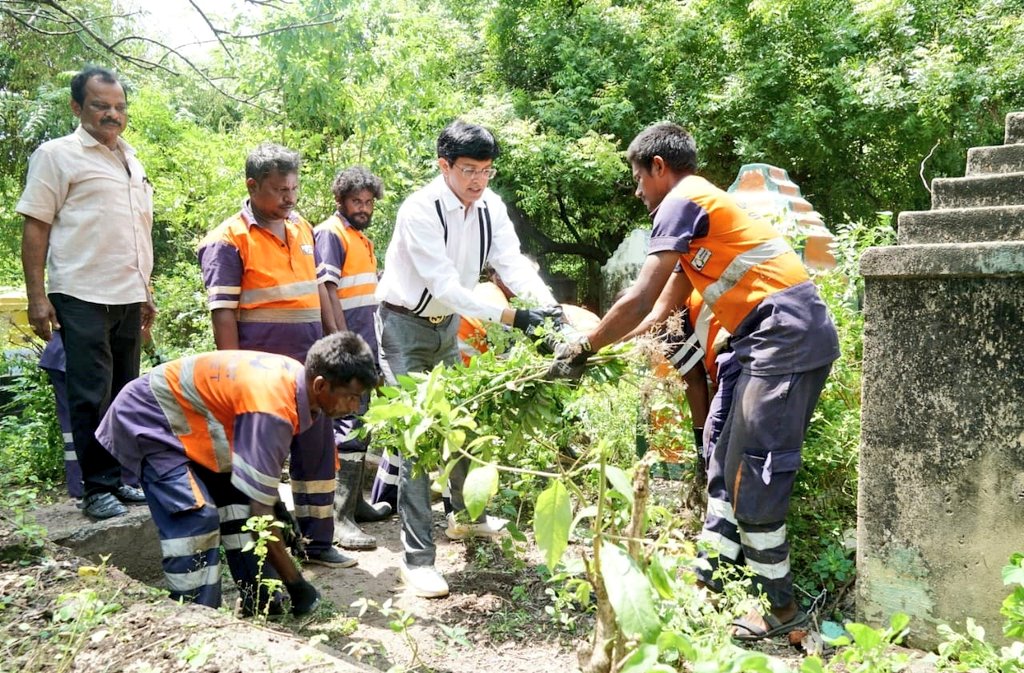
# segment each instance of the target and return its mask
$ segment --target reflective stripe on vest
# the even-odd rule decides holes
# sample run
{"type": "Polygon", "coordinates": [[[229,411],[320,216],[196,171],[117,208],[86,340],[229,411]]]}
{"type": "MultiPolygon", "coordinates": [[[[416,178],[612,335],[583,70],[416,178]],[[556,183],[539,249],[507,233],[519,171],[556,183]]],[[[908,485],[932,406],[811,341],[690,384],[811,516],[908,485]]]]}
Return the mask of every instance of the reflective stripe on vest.
{"type": "Polygon", "coordinates": [[[377,301],[374,294],[370,293],[371,294],[365,294],[350,298],[339,299],[342,310],[350,310],[361,307],[368,306],[376,306],[378,302],[377,301]]]}
{"type": "Polygon", "coordinates": [[[745,252],[738,255],[730,262],[717,281],[707,286],[702,293],[706,303],[713,306],[721,299],[723,295],[734,287],[742,280],[744,275],[757,266],[762,265],[792,250],[787,242],[781,237],[769,240],[745,252]]]}
{"type": "MultiPolygon", "coordinates": [[[[699,176],[691,175],[680,181],[669,194],[694,203],[706,214],[706,231],[689,240],[689,251],[680,255],[680,261],[693,286],[702,296],[724,328],[735,334],[740,324],[765,298],[809,279],[806,268],[781,234],[766,221],[752,218],[738,206],[732,197],[699,176]]],[[[669,235],[672,224],[668,223],[669,235]]]]}
{"type": "Polygon", "coordinates": [[[243,270],[237,310],[238,322],[275,322],[288,324],[319,323],[321,319],[318,287],[316,276],[312,227],[300,217],[285,222],[285,245],[270,232],[254,225],[250,228],[240,214],[227,222],[223,232],[217,234],[237,249],[242,259],[243,270]]]}
{"type": "Polygon", "coordinates": [[[339,279],[336,292],[343,311],[365,306],[374,306],[378,303],[375,298],[378,278],[377,273],[377,263],[372,244],[360,231],[348,226],[335,214],[328,220],[330,230],[339,240],[345,251],[345,256],[342,268],[336,271],[339,279]]]}
{"type": "Polygon", "coordinates": [[[180,437],[191,436],[208,438],[214,455],[198,455],[186,444],[186,455],[205,467],[218,472],[228,472],[231,464],[231,451],[227,431],[221,423],[205,405],[195,383],[195,357],[189,357],[155,368],[150,374],[150,386],[174,433],[180,437]],[[175,377],[180,392],[176,394],[174,389],[175,377]]]}
{"type": "Polygon", "coordinates": [[[271,287],[245,289],[241,291],[239,302],[241,306],[246,307],[260,304],[282,302],[302,301],[306,295],[317,293],[317,283],[313,281],[301,281],[293,283],[271,287]]]}
{"type": "Polygon", "coordinates": [[[321,319],[320,308],[297,309],[271,308],[265,309],[240,309],[238,315],[238,322],[282,323],[287,324],[294,324],[315,323],[321,319]]]}
{"type": "Polygon", "coordinates": [[[716,339],[722,328],[708,305],[704,303],[699,293],[693,292],[687,303],[690,317],[694,332],[700,343],[704,354],[704,364],[706,372],[713,382],[717,382],[717,366],[716,362],[717,354],[714,349],[716,339]]]}

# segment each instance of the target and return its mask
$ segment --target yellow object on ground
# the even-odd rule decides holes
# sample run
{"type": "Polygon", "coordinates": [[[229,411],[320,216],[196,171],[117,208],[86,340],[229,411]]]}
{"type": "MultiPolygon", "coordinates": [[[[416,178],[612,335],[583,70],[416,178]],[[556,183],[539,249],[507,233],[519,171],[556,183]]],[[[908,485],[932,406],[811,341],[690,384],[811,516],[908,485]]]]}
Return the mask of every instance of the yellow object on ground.
{"type": "Polygon", "coordinates": [[[32,342],[33,338],[27,315],[27,299],[23,288],[2,287],[0,291],[0,348],[22,347],[32,342]]]}

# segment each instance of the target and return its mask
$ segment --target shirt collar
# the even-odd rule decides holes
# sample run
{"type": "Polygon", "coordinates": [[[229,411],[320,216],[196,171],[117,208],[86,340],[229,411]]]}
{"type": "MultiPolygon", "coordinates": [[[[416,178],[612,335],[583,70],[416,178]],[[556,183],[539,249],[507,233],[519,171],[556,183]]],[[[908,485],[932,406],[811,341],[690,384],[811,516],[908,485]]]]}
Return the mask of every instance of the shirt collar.
{"type": "MultiPolygon", "coordinates": [[[[244,223],[251,229],[251,227],[258,224],[255,216],[251,208],[250,198],[243,198],[241,205],[241,210],[240,215],[244,223]]],[[[294,209],[286,220],[286,224],[295,225],[299,222],[298,216],[294,209]]]]}
{"type": "MultiPolygon", "coordinates": [[[[442,173],[434,180],[439,186],[441,200],[446,210],[449,211],[464,209],[465,207],[460,199],[451,189],[444,179],[444,175],[442,173]]],[[[484,201],[489,188],[482,193],[481,198],[471,204],[471,208],[476,207],[484,201]]]]}
{"type": "MultiPolygon", "coordinates": [[[[95,138],[79,124],[74,133],[84,147],[98,147],[103,145],[95,138]]],[[[125,154],[135,154],[134,148],[129,144],[122,137],[118,136],[117,141],[119,147],[125,154]]]]}
{"type": "Polygon", "coordinates": [[[345,216],[342,215],[339,210],[336,210],[334,214],[345,228],[352,228],[352,226],[345,216]]]}

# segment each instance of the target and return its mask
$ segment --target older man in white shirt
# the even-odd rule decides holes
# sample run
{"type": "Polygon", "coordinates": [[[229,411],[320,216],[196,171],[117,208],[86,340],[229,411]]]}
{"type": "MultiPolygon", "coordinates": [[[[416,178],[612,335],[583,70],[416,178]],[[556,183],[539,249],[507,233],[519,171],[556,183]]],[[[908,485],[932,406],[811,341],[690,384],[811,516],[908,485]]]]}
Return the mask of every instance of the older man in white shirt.
{"type": "MultiPolygon", "coordinates": [[[[455,364],[459,359],[457,335],[461,315],[509,325],[528,331],[550,318],[560,321],[561,309],[529,260],[521,253],[519,241],[502,200],[486,186],[496,172],[492,165],[500,150],[494,136],[485,128],[456,119],[443,130],[437,141],[438,165],[442,174],[407,198],[398,211],[394,233],[385,256],[385,268],[377,290],[381,328],[380,357],[385,376],[392,382],[403,373],[429,371],[438,363],[455,364]],[[512,309],[482,302],[473,292],[485,263],[489,262],[518,296],[537,302],[543,309],[512,309]]],[[[400,569],[402,579],[417,596],[440,597],[448,594],[448,584],[434,566],[436,553],[431,528],[429,477],[424,474],[413,476],[412,462],[401,458],[398,503],[405,557],[400,569]]],[[[486,517],[474,522],[460,523],[451,514],[448,523],[448,537],[492,536],[500,533],[500,526],[486,517]]],[[[462,462],[450,475],[452,503],[457,512],[463,510],[462,489],[468,466],[462,462]]]]}
{"type": "Polygon", "coordinates": [[[132,148],[120,136],[127,123],[127,103],[123,87],[111,71],[91,66],[76,75],[71,82],[71,109],[81,123],[72,134],[42,144],[30,158],[26,187],[15,210],[25,217],[22,250],[30,324],[37,335],[47,342],[58,329],[66,352],[66,380],[73,439],[84,482],[84,514],[100,520],[128,512],[122,502],[143,502],[142,490],[122,484],[119,464],[97,441],[94,434],[106,407],[124,384],[138,376],[142,335],[156,314],[148,286],[153,265],[152,230],[152,187],[132,148]]]}

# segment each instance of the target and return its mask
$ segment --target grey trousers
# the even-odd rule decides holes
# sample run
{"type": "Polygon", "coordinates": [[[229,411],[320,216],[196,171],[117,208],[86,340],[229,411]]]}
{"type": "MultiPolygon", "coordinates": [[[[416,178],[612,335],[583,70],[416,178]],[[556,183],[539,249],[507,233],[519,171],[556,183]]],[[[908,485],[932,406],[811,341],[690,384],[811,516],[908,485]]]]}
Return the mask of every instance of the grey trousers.
{"type": "MultiPolygon", "coordinates": [[[[457,338],[459,318],[453,314],[435,326],[424,319],[396,312],[381,304],[378,310],[381,331],[380,344],[381,367],[388,383],[394,385],[399,375],[415,372],[425,372],[442,362],[449,366],[459,362],[457,338]]],[[[413,475],[415,463],[400,456],[400,465],[398,491],[398,510],[401,522],[401,537],[405,552],[405,563],[410,566],[429,566],[435,563],[436,551],[432,531],[430,499],[430,481],[428,473],[413,475]]],[[[468,461],[461,461],[449,475],[453,505],[458,509],[463,509],[462,488],[468,469],[468,461]]]]}

